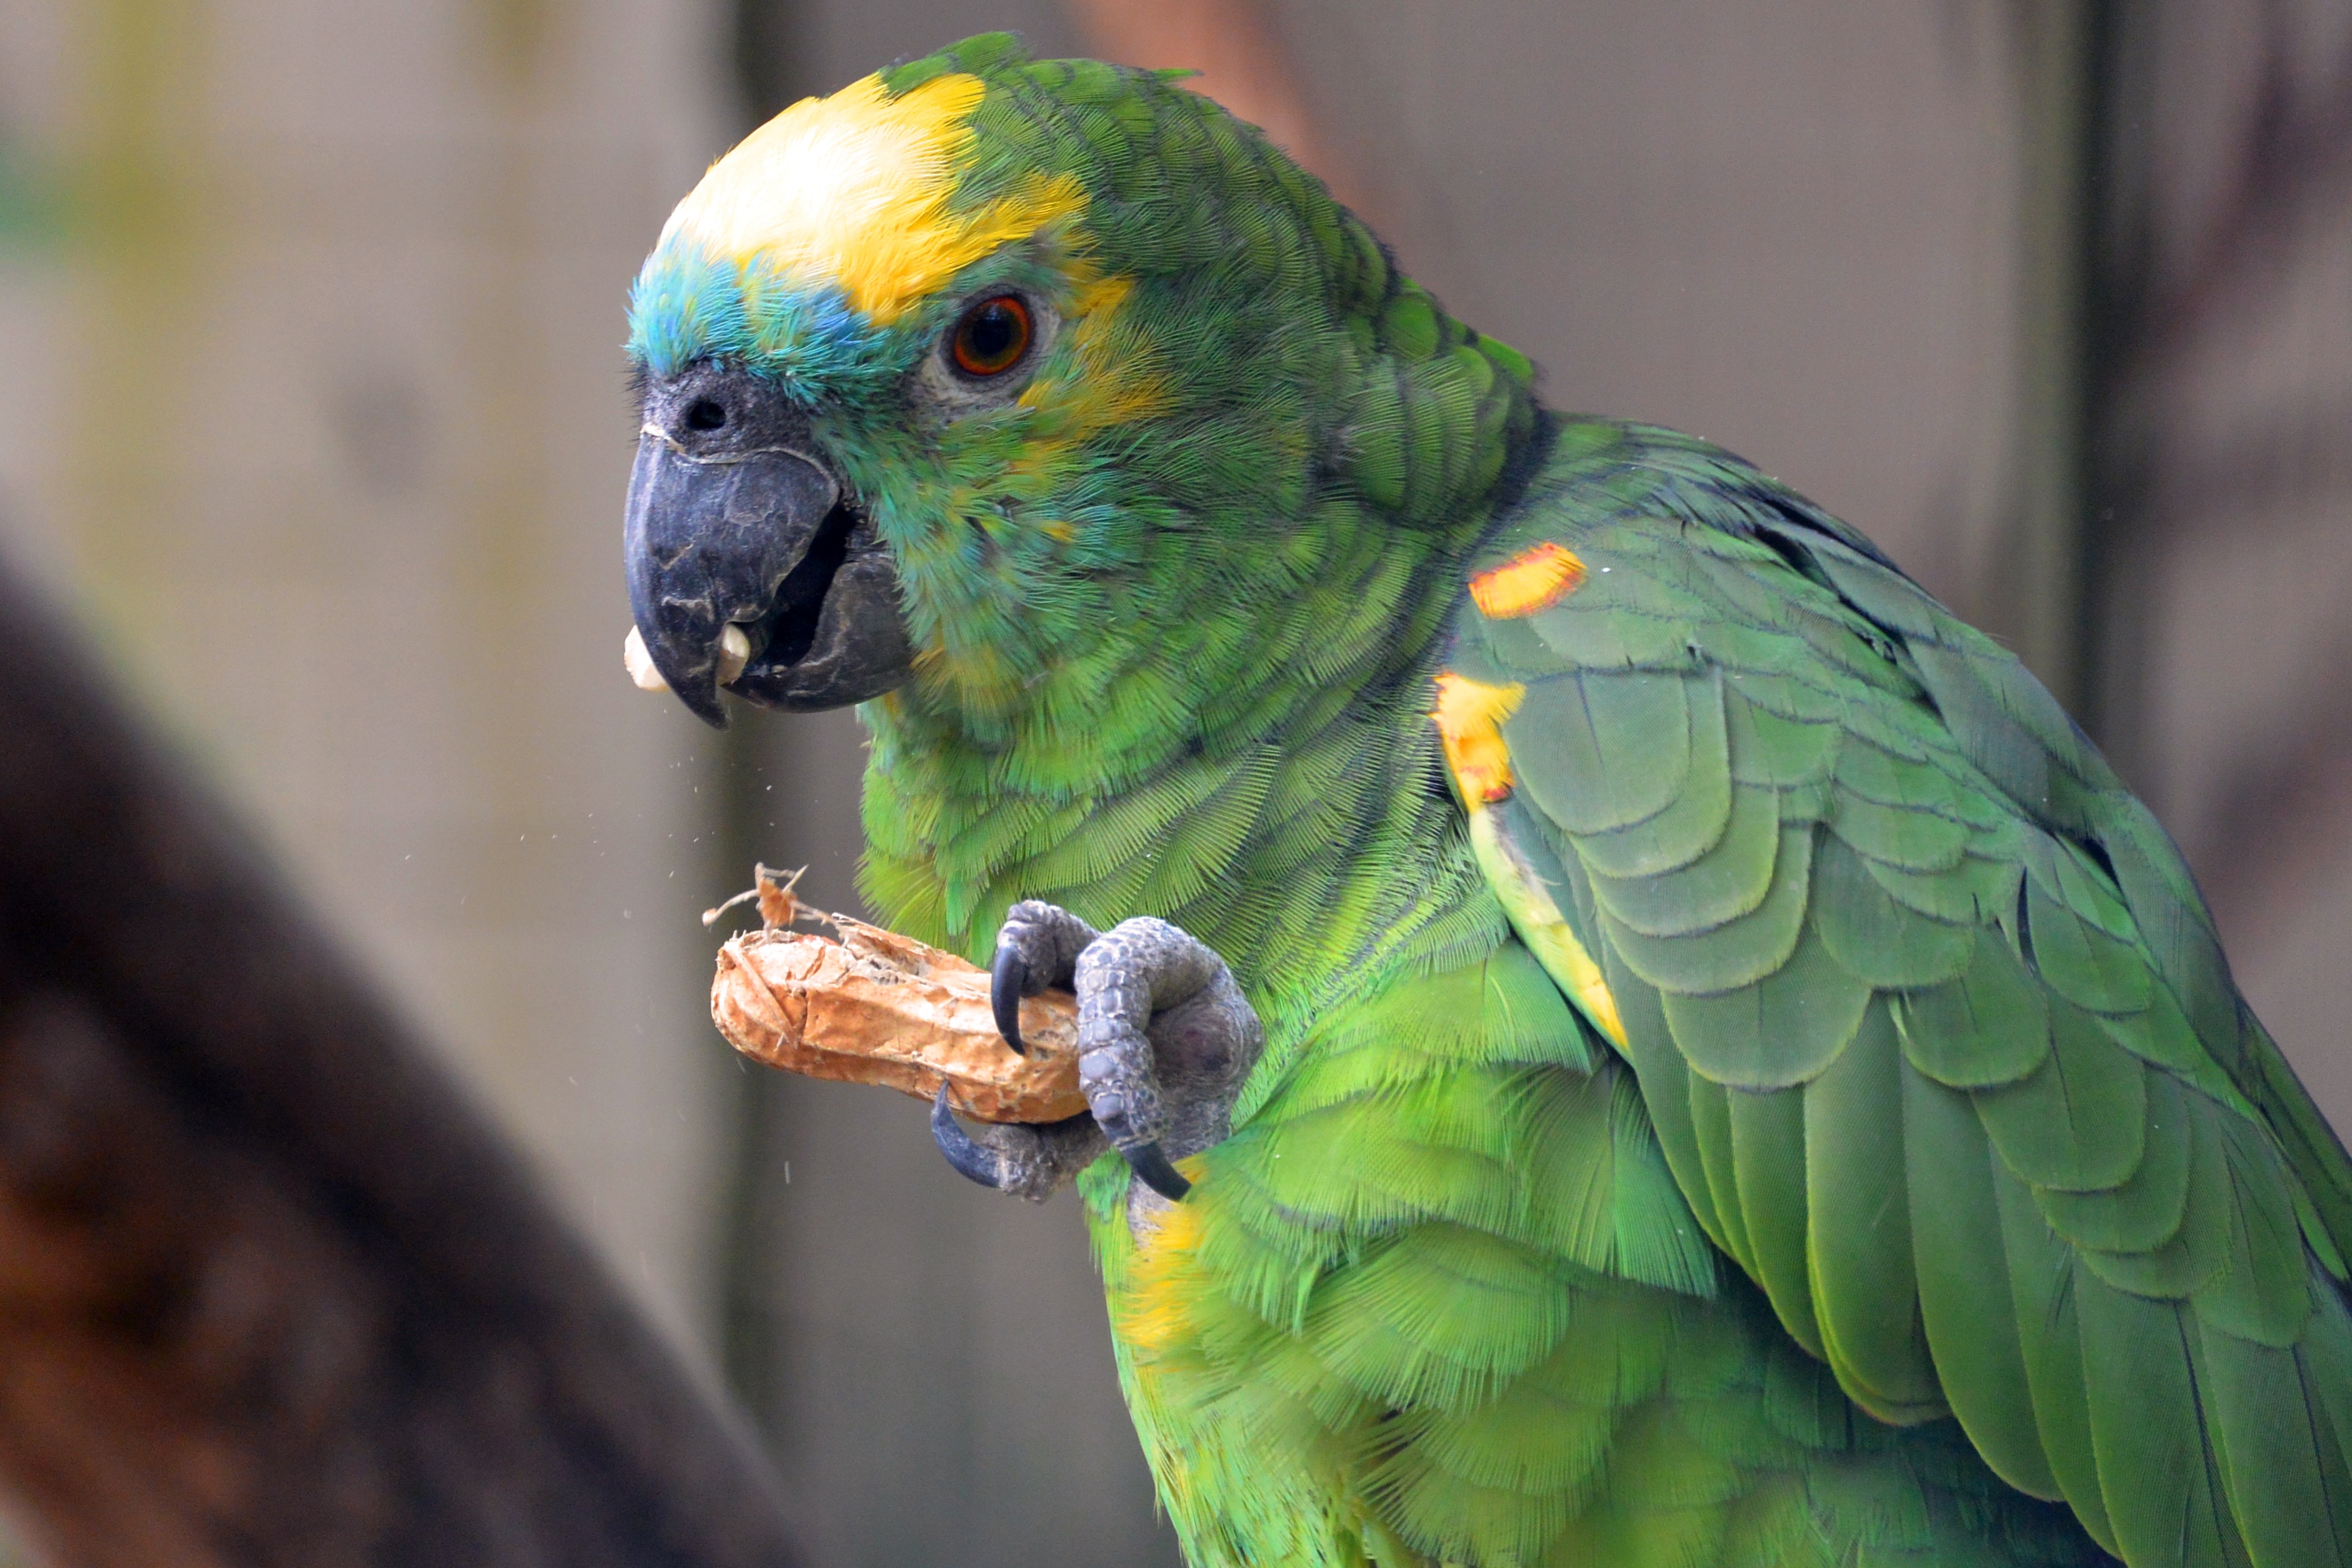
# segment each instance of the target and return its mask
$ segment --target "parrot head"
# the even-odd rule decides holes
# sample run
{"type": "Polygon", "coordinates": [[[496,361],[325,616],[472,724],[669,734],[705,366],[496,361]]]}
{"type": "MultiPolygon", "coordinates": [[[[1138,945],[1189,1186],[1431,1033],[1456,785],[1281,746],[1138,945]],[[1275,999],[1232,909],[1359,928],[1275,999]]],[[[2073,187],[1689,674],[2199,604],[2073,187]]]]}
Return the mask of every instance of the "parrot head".
{"type": "Polygon", "coordinates": [[[1085,742],[1072,765],[1117,773],[1111,754],[1214,742],[1206,707],[1257,708],[1268,670],[1382,640],[1342,624],[1380,611],[1420,569],[1417,551],[1389,549],[1385,536],[1464,517],[1535,423],[1526,360],[1449,320],[1323,186],[1244,124],[1165,74],[1082,61],[1031,61],[1009,36],[985,36],[789,108],[714,164],[669,219],[632,290],[630,346],[644,416],[625,520],[635,658],[702,718],[723,725],[719,685],[757,704],[805,710],[886,698],[884,711],[948,728],[992,752],[1085,742]]]}

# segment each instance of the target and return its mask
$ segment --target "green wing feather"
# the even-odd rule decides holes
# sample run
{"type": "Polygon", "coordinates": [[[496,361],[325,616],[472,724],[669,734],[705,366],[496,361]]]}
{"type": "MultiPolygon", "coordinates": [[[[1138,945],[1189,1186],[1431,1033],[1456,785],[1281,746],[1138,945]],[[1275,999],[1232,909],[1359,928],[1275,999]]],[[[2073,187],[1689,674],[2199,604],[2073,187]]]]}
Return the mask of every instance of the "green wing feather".
{"type": "Polygon", "coordinates": [[[2352,1331],[2342,1258],[2352,1254],[2352,1162],[2233,986],[2210,921],[2176,847],[2014,658],[1949,615],[1853,531],[1724,454],[1667,432],[1580,421],[1473,570],[1496,568],[1547,542],[1574,552],[1586,575],[1552,605],[1512,616],[1463,611],[1454,668],[1526,690],[1502,728],[1516,786],[1495,820],[1605,973],[1666,1164],[1708,1237],[1760,1287],[1783,1327],[1864,1411],[1900,1425],[1953,1413],[1981,1457],[2012,1487],[2069,1505],[2092,1536],[2137,1568],[2352,1562],[2352,1331]]]}

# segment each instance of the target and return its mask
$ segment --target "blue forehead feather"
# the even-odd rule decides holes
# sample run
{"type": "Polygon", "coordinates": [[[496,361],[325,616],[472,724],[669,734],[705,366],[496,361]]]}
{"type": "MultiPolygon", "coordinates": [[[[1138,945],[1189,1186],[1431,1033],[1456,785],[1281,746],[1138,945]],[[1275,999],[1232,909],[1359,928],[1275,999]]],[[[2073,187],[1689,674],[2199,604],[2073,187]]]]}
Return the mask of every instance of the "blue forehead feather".
{"type": "Polygon", "coordinates": [[[761,256],[738,261],[673,236],[649,257],[631,289],[629,354],[641,368],[655,376],[673,374],[699,360],[738,363],[809,395],[855,401],[898,374],[892,334],[880,331],[851,307],[838,286],[783,273],[761,256]]]}

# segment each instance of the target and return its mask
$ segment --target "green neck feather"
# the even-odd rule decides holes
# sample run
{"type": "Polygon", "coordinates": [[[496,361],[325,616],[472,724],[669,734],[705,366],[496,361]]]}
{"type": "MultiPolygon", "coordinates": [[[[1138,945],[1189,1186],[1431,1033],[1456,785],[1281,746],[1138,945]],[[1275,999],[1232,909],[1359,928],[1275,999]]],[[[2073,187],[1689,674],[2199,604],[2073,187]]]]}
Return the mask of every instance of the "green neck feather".
{"type": "MultiPolygon", "coordinates": [[[[894,927],[985,959],[1005,909],[1018,898],[1048,898],[1102,925],[1143,913],[1171,919],[1222,951],[1259,1005],[1281,1015],[1349,958],[1362,974],[1496,934],[1447,796],[1426,711],[1444,622],[1463,590],[1462,563],[1535,459],[1543,438],[1523,357],[1454,323],[1381,259],[1362,305],[1332,322],[1323,407],[1304,407],[1296,427],[1220,431],[1250,505],[1168,508],[1165,482],[1143,504],[1158,510],[1127,568],[1092,579],[1105,604],[1080,618],[1013,695],[976,712],[969,686],[937,669],[863,710],[875,738],[866,792],[866,897],[894,927]]],[[[1129,472],[1154,465],[1148,436],[1130,446],[1129,472]]]]}

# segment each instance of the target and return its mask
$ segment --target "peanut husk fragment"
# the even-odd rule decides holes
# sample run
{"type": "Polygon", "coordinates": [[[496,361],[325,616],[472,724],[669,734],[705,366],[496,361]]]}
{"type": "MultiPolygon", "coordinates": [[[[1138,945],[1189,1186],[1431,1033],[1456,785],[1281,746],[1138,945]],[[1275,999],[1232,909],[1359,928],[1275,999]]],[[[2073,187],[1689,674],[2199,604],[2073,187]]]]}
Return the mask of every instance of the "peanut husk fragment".
{"type": "MultiPolygon", "coordinates": [[[[712,994],[712,1018],[738,1051],[769,1065],[816,1078],[884,1085],[929,1101],[945,1081],[954,1109],[979,1121],[1031,1122],[1059,1121],[1087,1109],[1077,1086],[1076,999],[1064,992],[1023,1000],[1019,1022],[1029,1056],[1017,1056],[999,1035],[991,1012],[989,974],[950,952],[846,917],[828,917],[841,935],[838,942],[810,932],[772,929],[734,937],[720,948],[712,994]]],[[[787,920],[793,912],[788,890],[774,901],[787,920]]]]}

